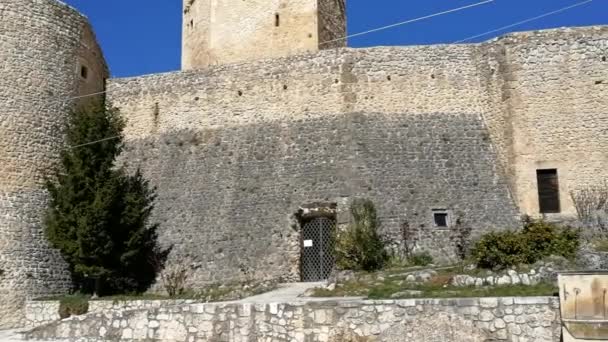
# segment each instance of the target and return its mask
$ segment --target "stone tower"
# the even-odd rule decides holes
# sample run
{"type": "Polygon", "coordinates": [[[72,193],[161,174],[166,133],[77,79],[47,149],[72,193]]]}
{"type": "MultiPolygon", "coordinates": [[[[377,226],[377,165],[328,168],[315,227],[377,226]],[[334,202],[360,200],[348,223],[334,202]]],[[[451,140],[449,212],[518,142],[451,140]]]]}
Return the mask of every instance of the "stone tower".
{"type": "Polygon", "coordinates": [[[184,0],[182,55],[182,70],[202,68],[212,65],[238,62],[259,59],[280,57],[332,48],[346,46],[346,41],[342,39],[346,34],[345,0],[184,0]]]}
{"type": "MultiPolygon", "coordinates": [[[[43,233],[43,217],[48,199],[44,186],[44,176],[56,165],[63,141],[61,132],[67,113],[76,103],[72,98],[102,91],[108,74],[102,54],[86,18],[70,7],[56,0],[0,0],[0,145],[0,328],[20,326],[24,299],[62,293],[70,290],[71,282],[67,268],[58,251],[51,249],[43,233]]],[[[96,98],[87,96],[79,99],[83,103],[96,98]]]]}

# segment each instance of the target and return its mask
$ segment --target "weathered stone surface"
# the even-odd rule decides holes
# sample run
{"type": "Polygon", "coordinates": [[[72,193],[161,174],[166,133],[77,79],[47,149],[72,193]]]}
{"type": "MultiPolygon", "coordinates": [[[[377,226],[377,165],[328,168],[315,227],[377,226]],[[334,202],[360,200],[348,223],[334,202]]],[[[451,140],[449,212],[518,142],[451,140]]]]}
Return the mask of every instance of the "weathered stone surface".
{"type": "MultiPolygon", "coordinates": [[[[450,230],[433,228],[431,208],[444,208],[463,218],[477,236],[485,230],[516,226],[519,212],[538,213],[535,165],[548,160],[556,161],[546,166],[578,171],[560,173],[560,184],[569,189],[603,179],[607,168],[603,158],[588,158],[581,164],[580,154],[604,154],[605,141],[588,141],[602,136],[606,121],[600,119],[608,104],[601,88],[587,81],[608,73],[601,59],[602,43],[608,36],[607,28],[585,28],[513,34],[484,44],[395,48],[343,49],[265,61],[215,67],[204,70],[110,80],[108,87],[110,99],[128,118],[125,159],[134,168],[139,166],[160,192],[154,219],[161,223],[161,240],[176,247],[170,261],[179,260],[179,255],[195,255],[205,267],[196,271],[196,281],[239,280],[247,277],[299,279],[299,226],[293,216],[301,206],[318,201],[334,203],[345,212],[350,198],[367,197],[376,202],[385,234],[399,241],[401,223],[406,219],[416,231],[417,247],[434,252],[437,259],[454,257],[450,230]],[[564,78],[553,58],[557,53],[569,62],[567,70],[580,72],[564,78]],[[572,147],[563,149],[562,138],[572,147]]],[[[567,191],[562,191],[564,213],[574,213],[567,191]]]]}
{"type": "Polygon", "coordinates": [[[228,2],[213,0],[200,1],[184,0],[183,36],[182,45],[182,69],[189,69],[207,67],[211,65],[248,61],[265,58],[273,58],[313,52],[323,49],[330,49],[346,46],[346,39],[340,39],[346,36],[346,9],[344,0],[293,0],[286,2],[270,2],[263,0],[228,2]],[[247,18],[247,25],[243,24],[243,18],[247,18]]]}
{"type": "Polygon", "coordinates": [[[15,327],[23,324],[24,314],[23,305],[25,298],[63,293],[69,289],[71,284],[66,266],[58,252],[50,249],[42,230],[42,216],[47,204],[47,194],[44,189],[44,178],[57,163],[59,150],[62,145],[62,131],[66,114],[75,103],[69,97],[87,94],[103,90],[104,80],[108,75],[102,55],[86,18],[65,4],[52,0],[1,0],[0,5],[0,227],[0,328],[15,327]],[[81,67],[87,67],[87,78],[81,77],[81,67]]]}
{"type": "Polygon", "coordinates": [[[223,340],[222,336],[230,336],[230,341],[293,341],[297,342],[348,341],[347,336],[356,341],[414,342],[479,341],[497,340],[516,341],[524,340],[554,342],[559,341],[560,331],[559,310],[553,306],[559,298],[535,298],[523,300],[508,298],[470,298],[465,300],[443,299],[412,299],[406,300],[288,303],[257,304],[259,311],[244,310],[243,306],[251,306],[246,303],[189,304],[172,306],[170,319],[165,319],[167,307],[163,306],[141,310],[113,310],[72,318],[37,328],[26,334],[27,338],[80,338],[95,342],[120,336],[122,341],[212,341],[223,340]],[[515,322],[511,316],[498,317],[493,313],[502,309],[505,299],[509,299],[510,307],[519,308],[521,312],[527,312],[532,306],[541,313],[521,314],[515,322]],[[531,321],[543,322],[533,327],[529,326],[531,321]],[[117,321],[126,322],[118,326],[117,321]],[[522,302],[531,304],[512,304],[522,302]]]}
{"type": "MultiPolygon", "coordinates": [[[[483,44],[334,50],[270,60],[213,67],[206,69],[108,81],[108,100],[120,108],[128,120],[124,161],[131,169],[141,167],[146,177],[160,190],[153,221],[159,222],[162,244],[175,246],[169,263],[181,262],[183,255],[192,255],[197,261],[192,280],[198,284],[255,279],[299,280],[300,235],[295,213],[304,206],[319,202],[336,204],[340,224],[347,222],[346,208],[353,197],[368,197],[377,204],[384,235],[399,241],[400,228],[406,218],[416,231],[416,246],[447,260],[455,257],[453,230],[434,227],[431,209],[446,209],[455,218],[462,217],[475,236],[489,230],[515,226],[520,213],[539,214],[535,172],[537,168],[559,168],[562,214],[575,215],[568,193],[579,186],[598,183],[606,178],[607,123],[608,97],[605,93],[607,27],[591,27],[512,34],[483,44]]],[[[24,318],[20,305],[25,297],[59,293],[69,288],[69,280],[58,252],[50,250],[41,232],[41,216],[48,200],[42,186],[45,173],[55,165],[62,141],[60,131],[71,97],[100,91],[107,76],[103,58],[85,18],[63,4],[52,0],[3,0],[0,4],[0,49],[4,61],[0,83],[0,327],[15,325],[24,318]],[[81,78],[83,65],[87,66],[89,77],[81,78]]],[[[343,27],[340,1],[319,1],[317,10],[340,15],[333,19],[315,10],[311,1],[295,0],[285,13],[304,13],[291,23],[296,30],[278,37],[281,54],[294,44],[290,34],[309,27],[315,17],[313,42],[338,34],[343,27]]],[[[198,21],[190,39],[194,53],[205,32],[198,21]]],[[[200,0],[189,15],[199,18],[210,12],[200,0]]],[[[222,21],[231,22],[226,7],[212,0],[222,21]]],[[[266,2],[255,0],[238,5],[240,12],[266,2]]],[[[545,273],[529,278],[532,285],[555,270],[547,266],[545,273]]],[[[247,28],[274,29],[271,19],[247,28]]],[[[244,56],[252,56],[251,45],[262,51],[252,36],[244,56]]],[[[282,9],[274,3],[267,10],[282,9]]]]}

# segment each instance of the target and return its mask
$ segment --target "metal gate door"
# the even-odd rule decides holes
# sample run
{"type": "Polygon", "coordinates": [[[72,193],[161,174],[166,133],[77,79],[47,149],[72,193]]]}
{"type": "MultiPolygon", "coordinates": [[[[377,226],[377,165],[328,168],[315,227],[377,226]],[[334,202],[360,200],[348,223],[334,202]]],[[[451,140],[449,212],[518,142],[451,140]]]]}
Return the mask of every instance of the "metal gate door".
{"type": "Polygon", "coordinates": [[[301,277],[303,282],[324,280],[328,278],[334,265],[334,258],[333,251],[334,245],[333,234],[335,226],[335,221],[329,218],[322,217],[316,218],[305,223],[302,229],[301,251],[301,277]]]}

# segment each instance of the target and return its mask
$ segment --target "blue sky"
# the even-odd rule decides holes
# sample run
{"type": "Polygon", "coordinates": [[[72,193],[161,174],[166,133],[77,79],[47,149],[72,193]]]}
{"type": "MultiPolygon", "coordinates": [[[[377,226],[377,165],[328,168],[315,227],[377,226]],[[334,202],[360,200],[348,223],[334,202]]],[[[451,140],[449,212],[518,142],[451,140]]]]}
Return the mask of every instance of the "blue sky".
{"type": "MultiPolygon", "coordinates": [[[[66,0],[90,18],[109,64],[114,78],[178,70],[180,66],[182,0],[66,0]]],[[[401,45],[449,43],[581,2],[585,0],[496,0],[489,4],[407,25],[350,39],[347,44],[352,47],[359,47],[383,45],[401,45]]],[[[475,3],[482,0],[347,0],[348,30],[351,34],[475,3]]],[[[518,31],[566,26],[608,25],[608,0],[594,0],[589,3],[573,9],[507,30],[518,31]]],[[[475,41],[487,40],[506,31],[476,39],[475,41]]]]}

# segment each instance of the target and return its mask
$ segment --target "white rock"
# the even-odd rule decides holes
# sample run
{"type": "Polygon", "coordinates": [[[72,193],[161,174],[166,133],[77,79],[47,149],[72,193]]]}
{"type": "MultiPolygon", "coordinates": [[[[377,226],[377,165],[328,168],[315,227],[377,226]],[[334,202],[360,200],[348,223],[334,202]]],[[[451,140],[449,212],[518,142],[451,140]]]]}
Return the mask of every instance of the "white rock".
{"type": "Polygon", "coordinates": [[[506,340],[508,337],[507,331],[505,329],[501,329],[496,332],[496,335],[499,340],[506,340]]]}
{"type": "Polygon", "coordinates": [[[494,321],[494,325],[496,329],[502,329],[506,327],[506,324],[504,320],[500,318],[498,318],[494,321]]]}
{"type": "Polygon", "coordinates": [[[491,311],[487,310],[483,310],[480,314],[479,319],[483,322],[488,322],[493,320],[494,318],[494,316],[491,311]]]}
{"type": "Polygon", "coordinates": [[[527,274],[523,274],[519,277],[521,278],[521,283],[524,285],[530,285],[530,279],[528,275],[527,274]]]}
{"type": "Polygon", "coordinates": [[[499,285],[506,285],[511,284],[511,277],[507,276],[509,275],[504,275],[498,278],[497,277],[496,284],[499,285]]]}
{"type": "Polygon", "coordinates": [[[125,339],[131,339],[133,337],[133,333],[132,329],[128,328],[127,328],[123,330],[122,334],[122,338],[125,339]]]}
{"type": "Polygon", "coordinates": [[[498,307],[498,298],[480,298],[479,301],[480,306],[483,308],[494,308],[498,307]]]}

